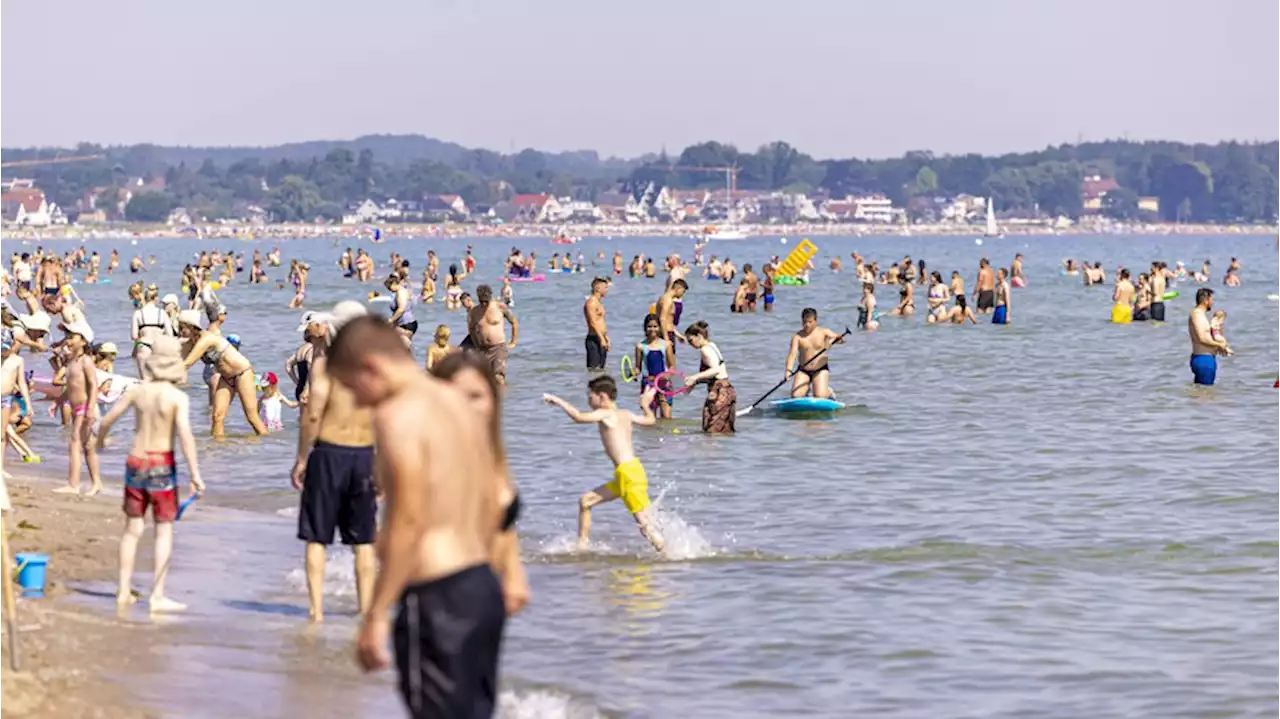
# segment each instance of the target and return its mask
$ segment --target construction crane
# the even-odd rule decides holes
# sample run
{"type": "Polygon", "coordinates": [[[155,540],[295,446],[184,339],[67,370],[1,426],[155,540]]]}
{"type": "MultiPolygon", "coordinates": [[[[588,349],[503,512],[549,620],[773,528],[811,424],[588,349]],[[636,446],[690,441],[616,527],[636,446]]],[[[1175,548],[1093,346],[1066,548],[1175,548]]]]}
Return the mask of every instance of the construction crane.
{"type": "Polygon", "coordinates": [[[724,172],[726,175],[726,186],[730,193],[731,199],[736,191],[736,178],[740,168],[733,166],[694,166],[672,165],[650,165],[655,169],[663,169],[671,171],[691,171],[714,172],[724,172]]]}
{"type": "Polygon", "coordinates": [[[91,155],[59,157],[45,159],[39,159],[21,160],[5,162],[0,162],[0,168],[23,167],[51,164],[58,164],[105,159],[106,155],[101,154],[91,155]]]}

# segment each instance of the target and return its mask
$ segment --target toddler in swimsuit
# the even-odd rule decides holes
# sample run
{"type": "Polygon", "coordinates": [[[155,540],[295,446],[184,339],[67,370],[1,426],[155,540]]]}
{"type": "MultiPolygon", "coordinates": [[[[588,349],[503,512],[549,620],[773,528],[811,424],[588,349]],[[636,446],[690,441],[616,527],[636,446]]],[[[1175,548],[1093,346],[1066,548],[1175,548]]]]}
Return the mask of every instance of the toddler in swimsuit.
{"type": "Polygon", "coordinates": [[[282,406],[286,405],[292,408],[297,408],[299,403],[287,398],[278,391],[278,378],[273,372],[266,372],[260,379],[259,386],[264,390],[259,400],[259,409],[262,420],[269,431],[278,431],[283,429],[282,416],[282,406]]]}

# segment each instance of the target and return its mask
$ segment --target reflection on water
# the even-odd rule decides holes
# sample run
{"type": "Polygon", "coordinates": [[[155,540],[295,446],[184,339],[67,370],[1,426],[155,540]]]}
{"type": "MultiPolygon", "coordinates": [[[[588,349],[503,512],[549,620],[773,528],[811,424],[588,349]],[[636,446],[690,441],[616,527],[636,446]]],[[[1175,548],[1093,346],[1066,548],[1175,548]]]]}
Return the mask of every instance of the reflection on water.
{"type": "Polygon", "coordinates": [[[604,584],[605,600],[625,615],[628,636],[642,636],[654,630],[654,626],[648,621],[659,617],[671,595],[671,588],[660,583],[655,587],[654,569],[652,565],[642,565],[634,567],[611,568],[606,571],[607,580],[604,584]]]}
{"type": "MultiPolygon", "coordinates": [[[[1015,292],[1011,326],[927,327],[921,319],[885,318],[880,332],[856,335],[832,352],[833,386],[852,407],[830,422],[744,417],[734,438],[708,438],[695,431],[701,396],[676,401],[677,422],[634,435],[672,550],[656,556],[618,502],[594,512],[592,551],[575,553],[576,497],[612,475],[595,430],[572,425],[539,401],[545,390],[585,403],[580,305],[592,273],[515,287],[522,342],[511,358],[505,417],[512,465],[526,508],[520,523],[533,593],[528,609],[509,624],[504,660],[505,716],[890,716],[1274,716],[1278,708],[1277,495],[1277,302],[1277,263],[1271,237],[1008,238],[977,248],[970,238],[820,238],[819,264],[854,251],[886,261],[908,254],[945,273],[960,268],[970,281],[983,253],[998,265],[1023,252],[1031,284],[1015,292]],[[1126,265],[1240,257],[1243,287],[1215,288],[1237,356],[1223,361],[1215,388],[1191,387],[1185,321],[1193,288],[1183,286],[1165,324],[1110,325],[1110,292],[1058,274],[1058,261],[1068,256],[1126,265]]],[[[297,416],[286,415],[287,432],[257,440],[199,441],[209,495],[181,525],[170,591],[193,609],[169,628],[175,639],[158,676],[122,678],[174,716],[396,716],[401,710],[389,675],[363,677],[351,663],[354,603],[350,556],[335,550],[325,572],[331,622],[308,630],[301,546],[295,539],[297,495],[288,485],[297,416]]],[[[800,307],[817,306],[827,327],[851,325],[857,293],[848,276],[816,271],[810,286],[780,288],[773,315],[729,315],[730,286],[695,280],[685,301],[685,318],[708,320],[744,404],[777,383],[800,307]]],[[[237,284],[221,294],[256,369],[280,370],[299,340],[287,290],[237,284]]],[[[618,278],[605,301],[615,348],[633,345],[661,282],[618,278]]],[[[328,242],[286,241],[279,246],[315,266],[308,301],[320,306],[368,291],[338,276],[328,242]]],[[[81,286],[96,333],[119,343],[129,330],[125,286],[81,286]]],[[[583,251],[663,254],[690,247],[675,237],[584,241],[583,251]]],[[[380,263],[393,248],[418,262],[431,246],[447,261],[462,256],[466,240],[392,241],[369,249],[380,263]]],[[[195,244],[140,240],[138,250],[161,258],[153,277],[173,279],[195,244]]],[[[737,242],[730,254],[755,263],[781,250],[776,237],[737,242]]],[[[480,278],[494,280],[508,241],[480,241],[480,278]]],[[[32,441],[56,469],[63,436],[46,424],[33,430],[32,441]]],[[[425,327],[446,323],[459,336],[464,318],[437,305],[414,308],[425,327]]],[[[204,428],[205,392],[192,386],[193,426],[204,428]]],[[[104,468],[123,468],[122,443],[105,454],[104,468]]],[[[246,433],[243,416],[233,407],[228,432],[246,433]]],[[[678,367],[696,361],[687,346],[679,346],[678,367]]],[[[519,244],[550,256],[541,238],[519,244]]],[[[882,306],[897,296],[891,288],[876,289],[882,306]]],[[[636,385],[623,386],[623,402],[635,401],[636,385]]]]}

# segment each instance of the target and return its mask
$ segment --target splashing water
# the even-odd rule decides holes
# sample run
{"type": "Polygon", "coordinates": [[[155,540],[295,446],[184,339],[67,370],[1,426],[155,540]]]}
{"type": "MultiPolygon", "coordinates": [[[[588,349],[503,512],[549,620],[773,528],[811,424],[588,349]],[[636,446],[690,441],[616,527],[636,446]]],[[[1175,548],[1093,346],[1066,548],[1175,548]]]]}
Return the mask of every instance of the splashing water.
{"type": "Polygon", "coordinates": [[[652,504],[655,521],[665,544],[662,556],[667,560],[678,561],[714,556],[718,551],[701,533],[699,529],[687,523],[672,509],[665,508],[662,504],[667,492],[675,488],[675,482],[665,484],[652,504]]]}
{"type": "Polygon", "coordinates": [[[540,543],[537,553],[547,555],[561,555],[581,553],[592,554],[612,554],[616,551],[612,546],[605,542],[598,540],[590,540],[585,550],[579,550],[576,533],[572,535],[560,535],[552,537],[540,543]]]}
{"type": "Polygon", "coordinates": [[[567,696],[557,692],[542,690],[529,690],[527,691],[503,691],[499,697],[498,716],[502,719],[596,719],[602,715],[592,707],[583,705],[567,696]]]}
{"type": "MultiPolygon", "coordinates": [[[[353,553],[343,546],[329,549],[327,554],[324,575],[324,595],[334,597],[356,597],[353,553]]],[[[305,568],[298,568],[290,571],[285,578],[289,588],[305,595],[307,588],[305,568]]]]}

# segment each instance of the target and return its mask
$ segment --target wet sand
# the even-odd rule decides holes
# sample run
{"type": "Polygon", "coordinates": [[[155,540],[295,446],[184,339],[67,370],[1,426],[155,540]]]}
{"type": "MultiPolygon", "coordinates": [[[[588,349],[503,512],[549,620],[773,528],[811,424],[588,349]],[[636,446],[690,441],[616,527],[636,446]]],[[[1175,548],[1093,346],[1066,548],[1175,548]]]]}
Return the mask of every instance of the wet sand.
{"type": "MultiPolygon", "coordinates": [[[[8,468],[13,478],[8,482],[14,511],[4,518],[13,552],[39,552],[51,555],[44,599],[18,599],[20,673],[10,670],[7,637],[4,645],[2,683],[5,717],[92,717],[106,719],[161,716],[138,700],[118,678],[144,670],[153,657],[155,641],[163,641],[159,627],[142,622],[129,622],[113,616],[114,599],[85,593],[112,587],[117,567],[117,549],[124,521],[116,491],[93,499],[52,493],[61,477],[20,465],[8,468]]],[[[138,563],[144,570],[150,567],[149,542],[143,541],[138,563]]],[[[131,617],[145,617],[145,609],[134,608],[131,617]]]]}

